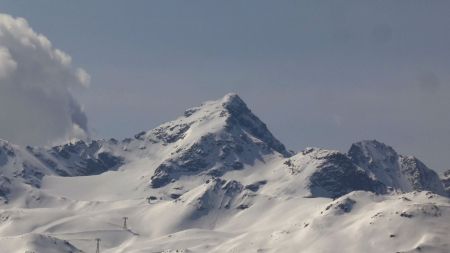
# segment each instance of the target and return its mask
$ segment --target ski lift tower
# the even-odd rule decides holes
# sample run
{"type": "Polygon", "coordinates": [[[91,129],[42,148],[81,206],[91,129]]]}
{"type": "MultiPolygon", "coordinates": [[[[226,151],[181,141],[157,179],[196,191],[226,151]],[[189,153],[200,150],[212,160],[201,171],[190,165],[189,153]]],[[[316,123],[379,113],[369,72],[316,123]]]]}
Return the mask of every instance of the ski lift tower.
{"type": "Polygon", "coordinates": [[[100,253],[100,243],[101,239],[99,238],[97,238],[95,239],[97,244],[96,245],[96,253],[100,253]]]}
{"type": "Polygon", "coordinates": [[[127,223],[128,217],[123,217],[123,222],[124,220],[123,224],[123,228],[124,230],[128,230],[127,223]]]}

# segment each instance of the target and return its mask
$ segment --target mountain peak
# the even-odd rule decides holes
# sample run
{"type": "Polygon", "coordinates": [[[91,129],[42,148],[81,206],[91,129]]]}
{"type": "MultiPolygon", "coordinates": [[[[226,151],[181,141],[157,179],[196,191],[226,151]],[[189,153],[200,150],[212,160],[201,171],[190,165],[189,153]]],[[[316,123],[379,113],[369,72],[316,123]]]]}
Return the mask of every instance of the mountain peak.
{"type": "Polygon", "coordinates": [[[372,156],[375,158],[388,156],[393,157],[398,155],[397,153],[392,147],[385,144],[376,140],[364,140],[359,142],[353,143],[351,147],[349,152],[350,156],[358,151],[363,153],[366,156],[372,156]]]}
{"type": "Polygon", "coordinates": [[[222,98],[223,103],[224,102],[232,102],[230,103],[237,102],[243,102],[242,100],[237,93],[232,92],[227,94],[222,98]]]}
{"type": "Polygon", "coordinates": [[[222,106],[229,111],[230,111],[230,113],[236,112],[249,111],[248,107],[247,106],[244,101],[240,98],[238,94],[234,93],[229,93],[224,96],[221,101],[222,101],[222,106]]]}
{"type": "Polygon", "coordinates": [[[231,115],[235,115],[243,113],[251,113],[246,104],[239,96],[238,94],[234,93],[228,93],[223,97],[217,100],[208,101],[203,103],[199,106],[191,108],[186,110],[184,114],[185,118],[195,114],[199,116],[212,115],[216,115],[222,117],[231,115]],[[224,113],[228,111],[228,114],[224,113]]]}
{"type": "Polygon", "coordinates": [[[183,175],[189,175],[203,173],[210,175],[222,175],[228,171],[241,169],[247,164],[253,164],[257,160],[262,160],[265,155],[279,155],[288,157],[292,155],[279,140],[274,137],[265,124],[255,115],[251,111],[240,97],[236,93],[231,93],[218,100],[205,102],[201,106],[192,108],[185,111],[184,116],[164,124],[157,128],[150,131],[146,136],[157,142],[162,141],[164,145],[173,144],[177,147],[173,155],[162,163],[156,170],[151,183],[155,189],[163,186],[183,175]]]}
{"type": "Polygon", "coordinates": [[[420,160],[413,156],[408,156],[399,154],[391,147],[385,144],[375,140],[366,140],[352,144],[348,154],[353,163],[371,173],[374,177],[387,186],[399,191],[404,192],[415,190],[427,190],[439,194],[444,195],[444,189],[438,175],[432,170],[425,166],[420,160]]]}
{"type": "Polygon", "coordinates": [[[184,112],[184,116],[172,121],[165,123],[158,127],[146,133],[139,134],[139,137],[146,136],[156,142],[162,140],[163,142],[172,143],[182,140],[189,135],[189,143],[193,143],[202,136],[212,134],[218,135],[230,134],[240,138],[240,135],[251,136],[253,139],[266,144],[268,148],[273,150],[287,157],[291,155],[280,141],[275,138],[264,123],[249,109],[244,101],[235,93],[230,93],[217,100],[209,101],[203,103],[199,106],[188,109],[184,112]],[[197,134],[188,134],[193,132],[197,134]]]}

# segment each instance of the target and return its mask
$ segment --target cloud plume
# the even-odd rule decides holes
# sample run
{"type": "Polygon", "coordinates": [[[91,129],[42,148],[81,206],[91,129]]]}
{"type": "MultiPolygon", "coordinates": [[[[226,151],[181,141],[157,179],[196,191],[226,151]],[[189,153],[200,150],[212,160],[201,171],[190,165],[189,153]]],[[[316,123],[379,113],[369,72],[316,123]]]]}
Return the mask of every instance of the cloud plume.
{"type": "Polygon", "coordinates": [[[70,91],[79,87],[88,87],[90,82],[90,76],[84,69],[72,67],[72,58],[60,50],[53,47],[52,43],[43,35],[35,32],[24,18],[15,18],[6,14],[0,14],[0,138],[21,144],[38,145],[44,145],[71,138],[85,138],[88,133],[88,123],[86,115],[80,105],[70,91]]]}

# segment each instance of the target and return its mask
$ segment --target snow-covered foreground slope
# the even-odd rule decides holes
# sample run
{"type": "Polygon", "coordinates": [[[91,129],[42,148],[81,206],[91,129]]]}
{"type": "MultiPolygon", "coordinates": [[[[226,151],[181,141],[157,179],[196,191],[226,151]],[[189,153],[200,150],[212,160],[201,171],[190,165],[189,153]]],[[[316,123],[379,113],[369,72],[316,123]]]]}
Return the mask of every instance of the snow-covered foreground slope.
{"type": "Polygon", "coordinates": [[[2,140],[0,147],[0,228],[0,252],[96,252],[96,238],[101,239],[99,251],[112,253],[163,252],[450,252],[448,237],[450,230],[450,203],[439,177],[416,158],[399,155],[390,147],[375,141],[356,142],[347,154],[336,151],[309,147],[295,154],[286,150],[236,94],[230,94],[219,100],[207,102],[200,106],[187,110],[182,117],[125,140],[102,140],[86,143],[82,141],[52,148],[19,147],[2,140]],[[123,217],[128,217],[127,228],[123,228],[123,217]]]}
{"type": "Polygon", "coordinates": [[[427,192],[416,192],[399,195],[377,196],[371,193],[356,191],[334,200],[323,198],[306,198],[298,197],[283,199],[264,196],[255,196],[248,207],[243,205],[249,192],[240,193],[228,183],[217,185],[215,181],[208,185],[203,185],[176,200],[168,201],[158,201],[152,204],[137,200],[105,201],[82,201],[57,208],[11,209],[3,210],[1,216],[1,242],[12,250],[3,252],[21,252],[25,249],[37,252],[52,252],[46,249],[53,249],[57,252],[75,252],[73,247],[86,252],[95,252],[95,238],[102,238],[102,252],[238,252],[333,252],[337,249],[341,252],[447,252],[450,246],[448,240],[450,205],[449,199],[427,192]],[[128,231],[122,228],[122,216],[128,216],[128,231]],[[70,243],[53,244],[53,238],[70,243]]]}

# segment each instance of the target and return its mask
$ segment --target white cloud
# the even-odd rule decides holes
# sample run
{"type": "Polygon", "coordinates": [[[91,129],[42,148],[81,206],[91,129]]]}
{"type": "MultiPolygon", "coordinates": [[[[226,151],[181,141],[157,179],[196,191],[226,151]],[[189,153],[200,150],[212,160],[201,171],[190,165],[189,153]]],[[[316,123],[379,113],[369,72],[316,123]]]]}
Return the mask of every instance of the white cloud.
{"type": "Polygon", "coordinates": [[[0,47],[0,80],[2,79],[6,79],[11,73],[15,71],[17,67],[17,63],[13,60],[8,49],[3,47],[0,47]]]}
{"type": "Polygon", "coordinates": [[[70,56],[62,51],[53,47],[52,43],[43,35],[35,32],[24,18],[15,18],[5,14],[0,14],[0,138],[9,140],[16,143],[37,145],[52,143],[63,138],[70,138],[86,136],[88,131],[87,118],[79,103],[75,99],[69,90],[73,88],[82,87],[88,87],[90,82],[90,75],[84,70],[72,66],[72,60],[70,56]]]}

